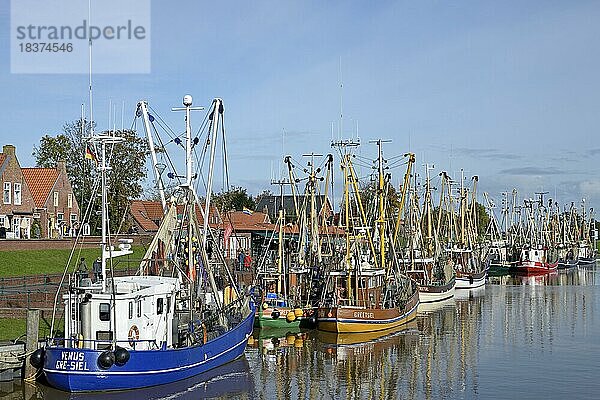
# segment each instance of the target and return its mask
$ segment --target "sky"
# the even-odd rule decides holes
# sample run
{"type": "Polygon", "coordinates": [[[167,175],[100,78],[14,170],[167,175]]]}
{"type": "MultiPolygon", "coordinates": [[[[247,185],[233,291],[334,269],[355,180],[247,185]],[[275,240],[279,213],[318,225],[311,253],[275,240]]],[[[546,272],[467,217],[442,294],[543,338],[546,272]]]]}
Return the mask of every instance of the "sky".
{"type": "MultiPolygon", "coordinates": [[[[224,99],[230,182],[255,194],[265,189],[279,190],[270,184],[271,178],[278,178],[284,153],[302,161],[302,153],[333,153],[330,140],[360,138],[359,155],[374,158],[377,148],[368,141],[385,138],[384,153],[389,158],[411,151],[417,155],[416,167],[422,175],[425,162],[458,178],[462,167],[466,176],[479,175],[479,192],[487,191],[499,204],[500,193],[517,188],[521,198],[535,197],[534,192],[546,191],[562,205],[586,199],[586,205],[600,209],[599,143],[597,133],[600,117],[600,23],[600,2],[588,1],[411,1],[252,1],[211,2],[186,0],[178,3],[151,1],[150,73],[93,74],[94,116],[100,130],[108,128],[111,103],[129,127],[134,117],[136,103],[143,98],[175,129],[184,130],[182,115],[169,110],[180,105],[183,94],[194,95],[194,104],[208,106],[214,96],[224,99]]],[[[64,123],[79,118],[82,103],[88,104],[88,74],[26,74],[10,73],[10,0],[0,0],[0,119],[2,144],[14,144],[22,167],[36,164],[31,152],[42,135],[60,133],[64,123]]],[[[400,184],[404,171],[402,166],[391,171],[395,186],[400,184]]],[[[201,123],[201,114],[191,121],[201,123]]],[[[122,63],[126,56],[112,61],[122,63]]]]}

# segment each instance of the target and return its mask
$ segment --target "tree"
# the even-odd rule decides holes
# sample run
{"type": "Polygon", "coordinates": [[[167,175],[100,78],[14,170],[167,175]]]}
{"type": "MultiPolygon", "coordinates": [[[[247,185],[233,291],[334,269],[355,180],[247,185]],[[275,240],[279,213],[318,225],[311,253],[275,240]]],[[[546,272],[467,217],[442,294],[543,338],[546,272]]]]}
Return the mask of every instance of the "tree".
{"type": "Polygon", "coordinates": [[[247,194],[247,189],[240,187],[234,187],[228,191],[224,191],[217,194],[213,194],[212,201],[215,206],[221,211],[243,210],[244,207],[254,210],[256,204],[252,196],[247,194]]]}
{"type": "MultiPolygon", "coordinates": [[[[275,194],[270,190],[266,189],[261,192],[261,193],[256,196],[255,196],[254,200],[256,205],[260,204],[263,198],[270,197],[271,197],[275,194]]],[[[261,212],[264,210],[256,210],[261,212]]]]}
{"type": "MultiPolygon", "coordinates": [[[[86,137],[90,135],[91,127],[89,121],[78,121],[64,124],[63,133],[54,136],[46,135],[41,138],[39,146],[34,146],[33,152],[37,167],[54,168],[59,160],[65,160],[67,172],[75,195],[80,205],[82,215],[87,209],[91,198],[92,202],[89,222],[93,232],[97,232],[100,226],[100,215],[94,212],[100,208],[98,193],[100,193],[99,185],[93,185],[99,177],[99,173],[94,162],[84,158],[86,146],[86,137]]],[[[111,232],[116,232],[120,227],[123,232],[129,226],[120,226],[124,216],[128,208],[130,199],[139,197],[143,193],[142,182],[146,175],[145,159],[148,154],[148,148],[145,140],[137,136],[135,132],[131,130],[114,131],[114,135],[126,138],[120,144],[107,146],[107,155],[112,169],[108,173],[108,194],[111,232]]],[[[96,157],[100,158],[100,149],[93,149],[96,157]]]]}

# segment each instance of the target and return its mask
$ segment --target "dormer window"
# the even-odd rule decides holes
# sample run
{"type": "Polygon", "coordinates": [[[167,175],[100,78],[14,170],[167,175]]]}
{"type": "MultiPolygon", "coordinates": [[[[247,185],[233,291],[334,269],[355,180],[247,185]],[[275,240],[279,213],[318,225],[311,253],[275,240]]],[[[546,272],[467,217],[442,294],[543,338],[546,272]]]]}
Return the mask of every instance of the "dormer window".
{"type": "Polygon", "coordinates": [[[3,203],[6,204],[11,204],[11,182],[4,182],[3,185],[3,203]]]}
{"type": "Polygon", "coordinates": [[[20,205],[22,204],[21,187],[21,183],[14,183],[14,205],[20,205]]]}

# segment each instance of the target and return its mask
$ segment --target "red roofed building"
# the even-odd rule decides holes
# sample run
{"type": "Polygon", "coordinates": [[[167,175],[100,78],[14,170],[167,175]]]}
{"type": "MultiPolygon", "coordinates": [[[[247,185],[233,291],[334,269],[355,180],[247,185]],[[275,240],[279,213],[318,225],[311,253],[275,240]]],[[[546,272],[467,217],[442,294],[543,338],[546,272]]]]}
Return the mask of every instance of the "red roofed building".
{"type": "Polygon", "coordinates": [[[132,225],[138,233],[153,233],[157,231],[163,216],[164,215],[162,206],[159,201],[135,200],[131,200],[130,213],[132,225]]]}
{"type": "Polygon", "coordinates": [[[74,235],[79,226],[80,213],[78,203],[74,195],[66,169],[65,161],[58,161],[56,168],[22,168],[22,172],[35,204],[35,210],[34,219],[40,224],[40,238],[60,238],[74,235]]]}
{"type": "Polygon", "coordinates": [[[15,147],[12,145],[4,145],[0,156],[0,180],[2,187],[2,201],[0,201],[0,239],[9,238],[13,239],[30,238],[34,212],[34,201],[25,180],[16,155],[15,147]]]}

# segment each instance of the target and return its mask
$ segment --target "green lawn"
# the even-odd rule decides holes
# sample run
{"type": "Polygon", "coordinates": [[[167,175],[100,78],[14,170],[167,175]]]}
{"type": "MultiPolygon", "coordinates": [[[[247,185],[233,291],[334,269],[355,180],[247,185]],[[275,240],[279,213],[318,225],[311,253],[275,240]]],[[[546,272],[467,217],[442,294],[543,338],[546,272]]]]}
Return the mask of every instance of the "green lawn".
{"type": "MultiPolygon", "coordinates": [[[[45,250],[30,250],[8,251],[0,251],[0,277],[31,275],[59,273],[64,271],[71,249],[47,249],[45,250]]],[[[128,264],[132,267],[137,266],[144,254],[145,250],[142,246],[133,246],[134,253],[128,256],[119,257],[115,259],[117,268],[127,266],[128,264]]],[[[82,249],[75,252],[71,265],[73,270],[77,266],[79,258],[84,257],[89,270],[91,270],[93,262],[99,255],[99,249],[82,249]]]]}
{"type": "MultiPolygon", "coordinates": [[[[25,341],[26,327],[26,318],[17,318],[15,319],[0,319],[0,341],[8,340],[12,341],[18,338],[23,341],[25,341]]],[[[43,338],[49,335],[50,327],[49,328],[50,321],[45,321],[40,318],[39,327],[39,339],[43,338]]],[[[56,328],[61,329],[62,327],[62,321],[61,326],[56,328]]]]}

